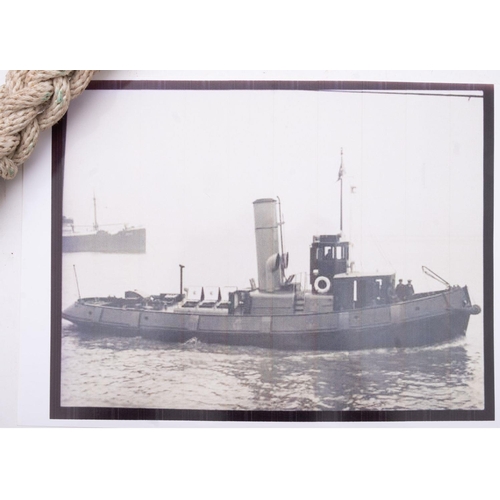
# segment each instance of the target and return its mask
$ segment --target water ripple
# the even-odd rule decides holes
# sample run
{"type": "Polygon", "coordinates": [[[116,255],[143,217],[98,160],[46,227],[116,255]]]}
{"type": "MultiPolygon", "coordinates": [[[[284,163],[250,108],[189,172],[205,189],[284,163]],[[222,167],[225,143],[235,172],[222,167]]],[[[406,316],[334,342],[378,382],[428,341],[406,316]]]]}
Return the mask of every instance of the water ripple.
{"type": "Polygon", "coordinates": [[[65,326],[63,332],[61,406],[239,410],[381,410],[480,409],[484,407],[482,357],[475,346],[464,340],[434,347],[346,352],[281,352],[252,347],[235,347],[206,345],[195,339],[183,344],[169,344],[137,337],[116,337],[85,335],[65,326]]]}

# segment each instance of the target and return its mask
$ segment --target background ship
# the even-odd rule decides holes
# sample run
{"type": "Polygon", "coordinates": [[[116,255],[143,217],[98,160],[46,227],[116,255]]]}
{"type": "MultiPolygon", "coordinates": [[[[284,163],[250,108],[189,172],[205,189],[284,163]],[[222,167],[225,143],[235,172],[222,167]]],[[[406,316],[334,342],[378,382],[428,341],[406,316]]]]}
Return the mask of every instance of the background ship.
{"type": "Polygon", "coordinates": [[[62,252],[92,252],[115,253],[146,253],[146,228],[128,228],[125,224],[122,230],[113,233],[100,229],[97,219],[96,199],[94,195],[94,224],[91,230],[79,232],[75,230],[74,220],[63,216],[62,227],[63,235],[62,252]]]}

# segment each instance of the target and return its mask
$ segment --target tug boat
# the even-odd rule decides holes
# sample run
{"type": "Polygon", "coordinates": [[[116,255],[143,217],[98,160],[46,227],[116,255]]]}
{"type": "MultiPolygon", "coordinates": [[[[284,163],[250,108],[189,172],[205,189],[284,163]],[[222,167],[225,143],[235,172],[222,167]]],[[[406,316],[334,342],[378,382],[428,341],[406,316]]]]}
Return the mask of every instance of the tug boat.
{"type": "Polygon", "coordinates": [[[276,199],[265,198],[254,201],[254,210],[258,273],[258,287],[253,281],[248,289],[215,288],[182,288],[182,268],[180,293],[161,293],[157,295],[145,296],[136,291],[126,291],[124,297],[100,297],[80,298],[62,313],[62,317],[80,329],[100,333],[151,337],[170,342],[184,342],[195,338],[201,342],[228,345],[254,346],[286,350],[319,350],[323,351],[413,347],[444,343],[466,334],[470,316],[481,313],[480,307],[471,303],[467,286],[452,286],[444,282],[443,290],[397,296],[395,274],[364,274],[352,272],[349,257],[350,244],[338,234],[314,236],[310,248],[310,273],[309,286],[303,287],[285,274],[289,256],[284,252],[280,232],[282,223],[278,214],[276,199]]]}

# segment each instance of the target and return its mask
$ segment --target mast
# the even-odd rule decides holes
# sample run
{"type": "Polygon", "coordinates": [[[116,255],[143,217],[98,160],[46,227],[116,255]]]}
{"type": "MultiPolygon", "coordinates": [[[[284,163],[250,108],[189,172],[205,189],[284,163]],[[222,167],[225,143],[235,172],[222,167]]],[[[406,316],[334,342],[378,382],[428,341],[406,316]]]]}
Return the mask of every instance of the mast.
{"type": "Polygon", "coordinates": [[[97,216],[96,201],[95,192],[93,197],[94,207],[94,230],[97,231],[98,229],[97,216]]]}
{"type": "Polygon", "coordinates": [[[81,296],[79,286],[77,273],[75,264],[74,266],[73,264],[74,273],[76,281],[76,283],[78,294],[79,299],[81,299],[81,296]]]}
{"type": "Polygon", "coordinates": [[[341,148],[341,162],[337,181],[341,180],[340,181],[340,230],[342,233],[343,227],[343,178],[344,174],[343,159],[343,148],[341,148]]]}
{"type": "Polygon", "coordinates": [[[179,264],[180,272],[180,296],[183,296],[183,270],[185,266],[181,264],[179,264]]]}
{"type": "Polygon", "coordinates": [[[279,221],[278,223],[280,231],[280,238],[281,260],[281,268],[282,278],[286,280],[285,271],[285,263],[284,259],[286,258],[284,251],[283,225],[284,224],[282,216],[281,206],[281,202],[279,196],[277,196],[279,212],[279,221]]]}

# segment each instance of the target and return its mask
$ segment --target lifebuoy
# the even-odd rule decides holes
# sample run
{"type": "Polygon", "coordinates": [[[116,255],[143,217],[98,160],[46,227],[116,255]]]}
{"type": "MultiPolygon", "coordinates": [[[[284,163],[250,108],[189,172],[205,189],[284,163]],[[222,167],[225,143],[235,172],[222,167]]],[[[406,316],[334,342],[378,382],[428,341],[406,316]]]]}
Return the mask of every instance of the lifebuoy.
{"type": "Polygon", "coordinates": [[[320,276],[315,279],[314,284],[314,288],[316,292],[320,294],[324,294],[328,292],[329,291],[331,287],[331,283],[330,279],[324,276],[320,276]]]}

